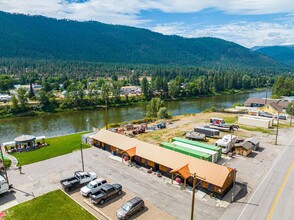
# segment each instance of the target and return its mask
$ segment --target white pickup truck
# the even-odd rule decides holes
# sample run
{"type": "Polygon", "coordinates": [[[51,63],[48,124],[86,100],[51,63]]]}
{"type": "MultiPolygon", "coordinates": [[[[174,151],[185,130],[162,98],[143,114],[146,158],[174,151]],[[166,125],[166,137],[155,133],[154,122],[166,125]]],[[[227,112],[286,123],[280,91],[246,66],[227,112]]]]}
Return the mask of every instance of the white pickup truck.
{"type": "Polygon", "coordinates": [[[86,186],[82,187],[80,191],[82,195],[87,197],[100,190],[101,186],[107,183],[107,181],[106,180],[102,178],[97,178],[99,179],[96,179],[87,184],[86,186]]]}
{"type": "Polygon", "coordinates": [[[1,175],[0,176],[0,194],[3,194],[9,191],[10,191],[11,185],[10,187],[6,179],[1,175]]]}
{"type": "Polygon", "coordinates": [[[74,176],[66,179],[61,180],[60,182],[63,188],[67,191],[72,190],[81,185],[83,185],[95,179],[96,179],[96,173],[92,172],[88,172],[76,171],[74,174],[74,176]]]}

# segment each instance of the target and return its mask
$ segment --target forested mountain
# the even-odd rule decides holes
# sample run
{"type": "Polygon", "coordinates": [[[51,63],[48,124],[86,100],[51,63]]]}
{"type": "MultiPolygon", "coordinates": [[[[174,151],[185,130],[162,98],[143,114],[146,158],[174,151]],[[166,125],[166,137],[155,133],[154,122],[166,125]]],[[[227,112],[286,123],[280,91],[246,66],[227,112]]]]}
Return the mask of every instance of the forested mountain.
{"type": "MultiPolygon", "coordinates": [[[[290,45],[286,46],[276,46],[260,47],[255,50],[257,52],[261,54],[263,54],[281,62],[285,64],[290,66],[294,66],[294,45],[290,45]]],[[[252,48],[253,50],[256,48],[252,48]]]]}
{"type": "Polygon", "coordinates": [[[38,16],[30,16],[0,12],[0,57],[12,59],[54,60],[75,61],[84,61],[110,63],[116,63],[168,65],[186,65],[211,67],[248,68],[283,68],[284,66],[278,62],[266,56],[259,54],[237,44],[220,39],[214,38],[185,38],[177,36],[167,36],[144,29],[137,28],[118,25],[110,25],[91,21],[85,22],[81,22],[65,20],[59,20],[38,16]]]}

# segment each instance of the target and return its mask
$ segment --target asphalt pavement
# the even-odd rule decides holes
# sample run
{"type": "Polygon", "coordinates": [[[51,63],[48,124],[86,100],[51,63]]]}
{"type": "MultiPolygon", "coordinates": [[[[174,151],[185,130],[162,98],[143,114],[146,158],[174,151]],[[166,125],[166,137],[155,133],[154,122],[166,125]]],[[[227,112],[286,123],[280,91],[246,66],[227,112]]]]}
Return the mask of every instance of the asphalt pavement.
{"type": "Polygon", "coordinates": [[[281,219],[285,220],[289,219],[293,219],[294,213],[294,168],[293,170],[294,162],[294,134],[289,137],[289,143],[284,149],[280,155],[276,160],[271,168],[255,190],[249,200],[245,204],[240,214],[237,219],[239,220],[258,219],[265,219],[269,220],[274,219],[281,219]]]}
{"type": "MultiPolygon", "coordinates": [[[[109,158],[110,153],[93,147],[84,151],[85,171],[94,171],[100,176],[110,180],[114,183],[120,183],[128,190],[149,201],[158,208],[179,219],[189,219],[191,208],[191,194],[190,194],[160,180],[155,176],[149,176],[152,174],[147,174],[136,168],[123,165],[121,162],[115,161],[109,158]]],[[[82,170],[80,152],[78,151],[72,153],[36,163],[24,166],[22,170],[24,174],[19,174],[19,170],[9,170],[9,178],[16,190],[12,202],[22,202],[56,189],[60,186],[58,182],[62,179],[73,175],[74,171],[82,170]]],[[[226,209],[222,207],[217,207],[206,202],[207,198],[201,200],[196,197],[195,208],[195,219],[218,219],[226,209]]]]}

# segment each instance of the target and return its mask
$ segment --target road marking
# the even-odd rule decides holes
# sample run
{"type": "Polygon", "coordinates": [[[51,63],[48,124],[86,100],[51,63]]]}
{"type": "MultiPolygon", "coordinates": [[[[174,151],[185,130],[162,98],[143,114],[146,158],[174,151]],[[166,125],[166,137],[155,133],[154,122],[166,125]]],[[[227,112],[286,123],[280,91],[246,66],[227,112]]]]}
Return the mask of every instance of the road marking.
{"type": "Polygon", "coordinates": [[[31,180],[34,180],[29,176],[28,174],[28,178],[31,180]]]}
{"type": "Polygon", "coordinates": [[[251,201],[255,194],[261,186],[267,177],[275,166],[276,164],[279,160],[283,154],[284,154],[288,147],[294,139],[294,135],[289,142],[288,146],[285,147],[285,148],[276,160],[266,175],[260,183],[248,201],[244,207],[242,211],[237,219],[237,220],[241,220],[240,219],[248,205],[251,201]]]}
{"type": "Polygon", "coordinates": [[[283,181],[281,186],[280,187],[278,192],[272,205],[270,209],[270,211],[267,216],[267,220],[271,220],[276,207],[281,195],[287,181],[294,166],[294,161],[293,161],[287,172],[285,177],[283,181]]]}

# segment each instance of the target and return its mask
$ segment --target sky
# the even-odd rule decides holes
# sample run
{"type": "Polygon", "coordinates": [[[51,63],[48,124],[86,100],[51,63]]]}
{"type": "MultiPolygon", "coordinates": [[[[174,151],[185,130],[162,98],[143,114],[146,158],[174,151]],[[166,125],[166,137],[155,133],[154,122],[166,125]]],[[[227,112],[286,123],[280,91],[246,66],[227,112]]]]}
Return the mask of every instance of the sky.
{"type": "Polygon", "coordinates": [[[149,29],[153,31],[168,35],[179,35],[185,37],[216,37],[235,42],[249,48],[256,46],[287,45],[294,45],[294,0],[44,0],[0,0],[0,10],[8,12],[35,15],[41,15],[54,18],[75,20],[82,21],[92,20],[110,24],[118,24],[149,29]]]}

